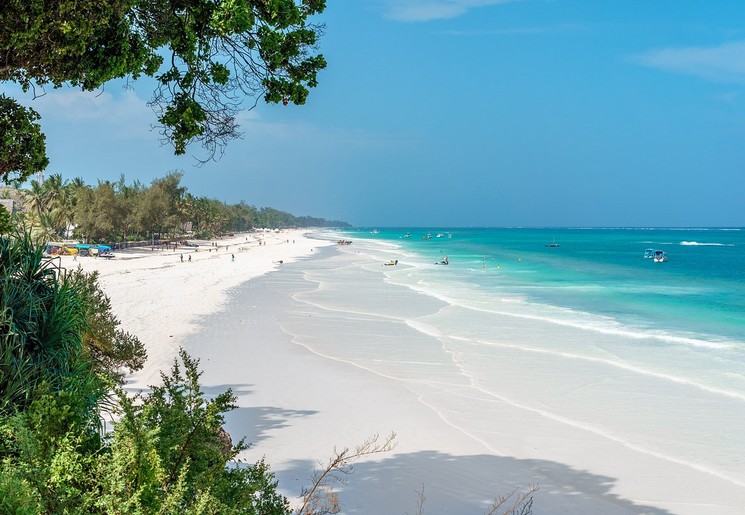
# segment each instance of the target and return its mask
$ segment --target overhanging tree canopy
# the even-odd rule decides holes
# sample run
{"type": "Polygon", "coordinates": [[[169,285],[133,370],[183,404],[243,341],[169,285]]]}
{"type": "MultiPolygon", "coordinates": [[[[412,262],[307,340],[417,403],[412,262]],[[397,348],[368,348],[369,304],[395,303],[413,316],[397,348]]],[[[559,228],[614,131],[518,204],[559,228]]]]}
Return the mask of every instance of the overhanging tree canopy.
{"type": "MultiPolygon", "coordinates": [[[[183,154],[190,143],[197,141],[206,149],[208,159],[222,152],[226,143],[239,135],[234,117],[246,104],[246,98],[253,98],[253,105],[261,95],[266,102],[304,104],[311,87],[317,86],[317,72],[327,66],[323,56],[313,52],[320,33],[320,26],[309,23],[309,18],[325,10],[325,0],[4,0],[0,5],[0,80],[18,83],[24,89],[67,84],[93,91],[114,78],[152,76],[157,80],[158,86],[150,103],[157,115],[161,134],[173,145],[176,154],[183,154]]],[[[12,170],[22,179],[34,172],[18,168],[12,170]]],[[[0,172],[3,180],[11,176],[6,172],[0,172]]]]}

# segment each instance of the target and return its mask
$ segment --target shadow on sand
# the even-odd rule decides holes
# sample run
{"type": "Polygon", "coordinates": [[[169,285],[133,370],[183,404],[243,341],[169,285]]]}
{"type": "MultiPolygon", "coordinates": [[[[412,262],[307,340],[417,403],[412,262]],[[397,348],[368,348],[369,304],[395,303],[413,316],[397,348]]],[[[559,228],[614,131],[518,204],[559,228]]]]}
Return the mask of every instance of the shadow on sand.
{"type": "MultiPolygon", "coordinates": [[[[533,513],[537,515],[576,514],[611,515],[621,514],[672,515],[669,511],[635,503],[611,493],[615,479],[578,470],[556,462],[537,460],[519,460],[513,458],[487,455],[455,456],[432,451],[423,451],[355,464],[351,475],[345,476],[346,482],[332,485],[339,491],[343,514],[399,514],[416,513],[421,490],[425,497],[422,513],[426,515],[477,514],[487,513],[498,496],[508,494],[514,490],[525,493],[532,484],[541,487],[534,495],[533,513]]],[[[304,485],[308,487],[317,464],[299,459],[280,471],[274,470],[282,488],[290,485],[283,484],[283,478],[307,478],[304,485]]]]}
{"type": "MultiPolygon", "coordinates": [[[[311,416],[318,412],[311,410],[295,410],[264,406],[256,406],[254,407],[239,407],[225,414],[226,428],[230,431],[235,443],[241,438],[245,436],[245,442],[253,446],[267,437],[269,432],[289,426],[292,420],[297,418],[311,416]]],[[[202,389],[209,399],[228,390],[228,388],[232,389],[234,395],[239,397],[251,394],[253,385],[213,385],[202,389]]]]}

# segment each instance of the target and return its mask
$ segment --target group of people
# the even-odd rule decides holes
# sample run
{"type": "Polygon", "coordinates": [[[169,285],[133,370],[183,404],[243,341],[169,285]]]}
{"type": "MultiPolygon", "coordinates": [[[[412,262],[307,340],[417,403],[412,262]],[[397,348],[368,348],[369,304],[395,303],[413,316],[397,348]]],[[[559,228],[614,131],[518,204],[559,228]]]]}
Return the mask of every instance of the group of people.
{"type": "MultiPolygon", "coordinates": [[[[231,261],[235,262],[235,256],[233,252],[231,255],[231,261]]],[[[180,261],[183,262],[184,262],[184,258],[183,254],[180,254],[180,261]]],[[[188,255],[188,262],[191,262],[192,260],[192,256],[190,255],[188,255]]]]}

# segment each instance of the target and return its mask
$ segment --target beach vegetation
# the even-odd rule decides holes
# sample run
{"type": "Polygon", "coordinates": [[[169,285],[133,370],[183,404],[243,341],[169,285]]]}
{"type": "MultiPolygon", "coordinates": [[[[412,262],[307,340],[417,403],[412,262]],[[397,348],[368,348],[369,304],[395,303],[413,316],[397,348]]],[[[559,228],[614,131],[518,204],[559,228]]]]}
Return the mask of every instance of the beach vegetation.
{"type": "Polygon", "coordinates": [[[124,374],[141,368],[147,356],[138,338],[120,330],[108,299],[98,286],[97,275],[65,270],[46,258],[29,234],[0,238],[0,513],[242,513],[289,514],[288,501],[276,492],[277,484],[264,461],[249,466],[236,459],[247,446],[242,439],[236,445],[222,428],[225,413],[236,406],[231,390],[207,399],[199,384],[198,361],[181,351],[169,373],[161,375],[162,385],[152,386],[149,394],[129,395],[122,389],[124,374]],[[105,419],[115,420],[112,431],[105,431],[105,419]]]}
{"type": "MultiPolygon", "coordinates": [[[[312,19],[325,9],[325,0],[186,0],[119,0],[103,2],[96,0],[6,0],[0,4],[0,80],[16,83],[25,91],[33,91],[35,97],[44,94],[46,87],[57,88],[67,85],[92,92],[113,79],[126,78],[128,84],[142,77],[153,77],[156,87],[150,101],[163,142],[172,146],[176,154],[184,154],[189,143],[199,143],[205,151],[204,160],[218,158],[229,141],[240,136],[236,115],[244,109],[253,109],[261,98],[268,103],[305,104],[311,88],[316,86],[318,72],[327,66],[324,57],[315,51],[323,27],[312,19]]],[[[6,96],[0,96],[0,177],[22,181],[48,164],[43,134],[38,123],[39,114],[6,96]]]]}
{"type": "Polygon", "coordinates": [[[84,398],[76,389],[66,388],[58,392],[44,391],[26,408],[0,418],[0,506],[4,513],[87,513],[91,514],[198,513],[289,515],[288,499],[277,493],[277,483],[264,460],[250,466],[236,459],[238,453],[248,448],[242,440],[234,445],[222,427],[225,413],[234,407],[235,399],[230,389],[208,401],[199,386],[198,361],[181,351],[169,374],[162,374],[162,385],[152,387],[150,393],[132,396],[118,389],[113,430],[104,434],[89,430],[78,414],[84,413],[84,398]]]}
{"type": "Polygon", "coordinates": [[[0,236],[8,234],[14,229],[14,225],[12,219],[12,215],[4,205],[0,205],[0,236]]]}
{"type": "Polygon", "coordinates": [[[53,241],[74,238],[86,241],[111,243],[133,241],[173,240],[184,237],[211,238],[230,233],[250,231],[255,228],[349,226],[344,222],[304,216],[300,217],[269,207],[256,208],[243,202],[231,205],[216,199],[193,195],[181,182],[183,172],[172,171],[146,186],[137,181],[127,184],[123,175],[118,181],[101,180],[94,186],[86,185],[80,178],[65,180],[57,173],[42,181],[31,180],[23,195],[23,201],[15,219],[23,228],[29,230],[38,240],[53,241]]]}
{"type": "Polygon", "coordinates": [[[303,502],[296,511],[296,515],[314,515],[341,512],[341,506],[338,494],[334,488],[335,484],[346,484],[346,478],[353,470],[352,463],[357,460],[377,454],[389,452],[395,448],[396,432],[391,432],[386,438],[381,439],[379,434],[374,434],[353,449],[346,447],[339,450],[335,448],[326,465],[314,474],[311,486],[303,489],[301,493],[303,502]]]}
{"type": "Polygon", "coordinates": [[[86,414],[91,425],[99,420],[94,414],[99,404],[105,400],[107,387],[122,382],[124,373],[139,370],[145,362],[145,350],[138,338],[119,329],[119,322],[111,312],[109,299],[100,288],[95,274],[89,275],[79,271],[64,271],[56,261],[45,258],[42,246],[35,244],[29,233],[0,237],[0,414],[27,408],[37,398],[37,391],[55,394],[71,388],[81,392],[87,403],[86,414]]]}

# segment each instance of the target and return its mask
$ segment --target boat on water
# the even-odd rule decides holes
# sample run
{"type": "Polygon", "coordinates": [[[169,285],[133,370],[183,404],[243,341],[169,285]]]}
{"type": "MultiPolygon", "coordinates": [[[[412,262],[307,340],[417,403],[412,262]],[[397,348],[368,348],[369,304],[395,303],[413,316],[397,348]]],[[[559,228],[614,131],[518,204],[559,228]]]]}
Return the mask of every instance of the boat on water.
{"type": "Polygon", "coordinates": [[[422,240],[427,240],[432,238],[432,235],[430,234],[428,234],[424,236],[423,235],[422,240]]]}
{"type": "Polygon", "coordinates": [[[655,254],[655,249],[646,249],[644,252],[644,258],[647,259],[653,259],[655,254]]]}
{"type": "Polygon", "coordinates": [[[656,250],[653,258],[654,262],[658,263],[667,262],[668,260],[667,254],[664,251],[660,250],[656,250]]]}
{"type": "Polygon", "coordinates": [[[412,235],[408,232],[402,237],[406,238],[410,238],[411,236],[412,235]]]}
{"type": "Polygon", "coordinates": [[[444,234],[443,233],[439,233],[435,236],[438,238],[440,238],[444,237],[444,234]]]}
{"type": "Polygon", "coordinates": [[[555,236],[553,239],[552,237],[552,242],[544,245],[546,247],[552,247],[550,248],[560,247],[560,244],[556,242],[555,236]]]}

